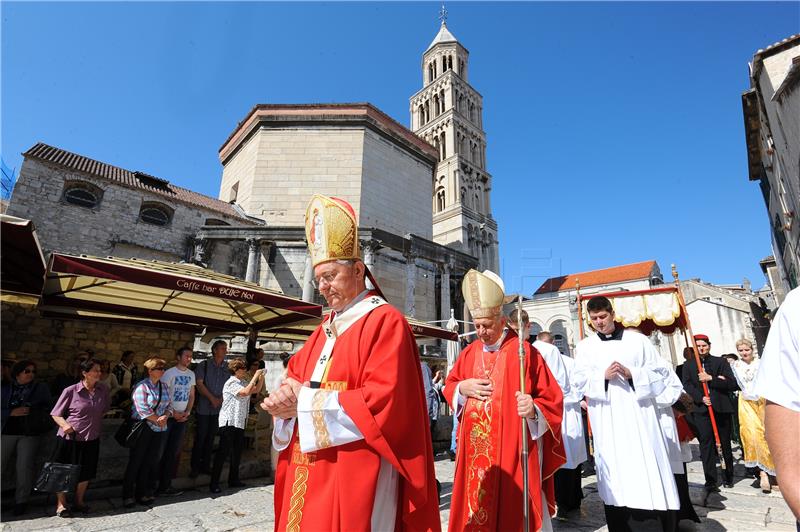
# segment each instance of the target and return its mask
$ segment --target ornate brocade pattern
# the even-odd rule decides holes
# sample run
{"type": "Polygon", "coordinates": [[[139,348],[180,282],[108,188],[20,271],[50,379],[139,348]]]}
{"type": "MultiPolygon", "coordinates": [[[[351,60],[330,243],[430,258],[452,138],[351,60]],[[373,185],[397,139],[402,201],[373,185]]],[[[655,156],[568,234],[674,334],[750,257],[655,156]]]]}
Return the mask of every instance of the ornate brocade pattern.
{"type": "Polygon", "coordinates": [[[496,493],[499,480],[498,456],[500,444],[500,418],[494,416],[500,412],[505,370],[505,358],[501,350],[494,353],[495,359],[490,362],[490,369],[487,376],[483,358],[479,365],[477,357],[473,369],[475,377],[490,378],[494,390],[489,400],[468,399],[465,414],[469,420],[469,444],[466,458],[468,461],[466,490],[468,511],[467,523],[468,531],[489,530],[494,522],[491,518],[497,511],[496,493]]]}
{"type": "Polygon", "coordinates": [[[332,392],[328,390],[320,389],[313,396],[311,405],[312,409],[311,415],[314,428],[315,438],[316,444],[319,449],[323,449],[331,446],[330,435],[324,417],[324,412],[322,408],[327,398],[332,392]]]}
{"type": "Polygon", "coordinates": [[[316,457],[315,453],[304,453],[300,450],[300,446],[296,443],[292,449],[292,463],[295,464],[294,479],[292,484],[287,521],[287,525],[286,530],[292,532],[299,532],[303,513],[304,499],[307,489],[307,483],[309,475],[309,467],[313,467],[316,457]]]}

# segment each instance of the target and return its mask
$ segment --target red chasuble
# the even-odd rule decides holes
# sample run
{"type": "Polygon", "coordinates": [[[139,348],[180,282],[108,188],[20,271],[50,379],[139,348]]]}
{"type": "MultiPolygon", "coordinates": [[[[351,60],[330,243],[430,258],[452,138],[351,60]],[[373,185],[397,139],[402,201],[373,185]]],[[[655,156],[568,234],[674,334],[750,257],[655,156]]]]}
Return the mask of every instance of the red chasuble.
{"type": "MultiPolygon", "coordinates": [[[[280,453],[275,485],[275,530],[332,531],[369,531],[381,458],[386,459],[399,474],[398,498],[395,531],[440,531],[440,518],[426,403],[417,348],[412,331],[402,315],[390,305],[385,304],[374,309],[343,332],[334,345],[330,367],[323,388],[339,390],[339,403],[365,437],[361,440],[308,453],[301,453],[296,427],[288,448],[280,453]]],[[[303,348],[289,360],[288,376],[302,382],[309,381],[325,341],[325,335],[321,327],[316,329],[303,348]]]]}
{"type": "MultiPolygon", "coordinates": [[[[449,531],[521,531],[523,517],[521,451],[521,419],[518,414],[515,393],[519,388],[518,337],[510,330],[497,352],[483,352],[483,343],[476,340],[463,350],[447,378],[444,393],[451,404],[458,382],[471,378],[490,378],[494,387],[489,401],[468,398],[459,418],[456,466],[449,523],[449,531]]],[[[529,511],[531,532],[540,530],[542,521],[541,490],[545,493],[551,515],[555,508],[552,476],[566,460],[561,440],[562,392],[539,352],[525,341],[526,391],[531,394],[549,426],[547,432],[535,441],[529,438],[529,511]],[[543,453],[541,476],[538,448],[541,444],[543,453]]]]}

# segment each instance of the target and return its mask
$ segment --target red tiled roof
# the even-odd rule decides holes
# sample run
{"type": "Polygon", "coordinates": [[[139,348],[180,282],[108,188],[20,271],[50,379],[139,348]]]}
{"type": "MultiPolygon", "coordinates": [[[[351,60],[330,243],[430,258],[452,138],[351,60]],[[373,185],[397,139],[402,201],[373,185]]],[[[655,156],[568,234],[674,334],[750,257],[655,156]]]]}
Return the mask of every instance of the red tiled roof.
{"type": "Polygon", "coordinates": [[[576,280],[579,280],[581,287],[595,286],[620,282],[649,279],[656,265],[655,261],[651,260],[603,269],[554,277],[547,280],[536,290],[535,294],[555,292],[566,290],[574,290],[576,286],[576,280]]]}
{"type": "Polygon", "coordinates": [[[129,188],[142,189],[152,193],[160,195],[171,200],[202,208],[240,219],[244,222],[250,222],[229,203],[183,188],[171,184],[167,181],[141,172],[135,172],[101,162],[42,143],[38,143],[21,155],[43,161],[56,164],[100,178],[112,181],[129,188]]]}

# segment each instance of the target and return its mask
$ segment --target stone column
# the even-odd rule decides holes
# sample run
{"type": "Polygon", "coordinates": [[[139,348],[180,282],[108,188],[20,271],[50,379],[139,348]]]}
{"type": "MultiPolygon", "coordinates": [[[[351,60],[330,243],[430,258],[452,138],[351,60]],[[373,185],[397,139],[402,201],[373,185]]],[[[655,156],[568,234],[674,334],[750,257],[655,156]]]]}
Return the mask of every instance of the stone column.
{"type": "Polygon", "coordinates": [[[209,257],[209,253],[211,245],[209,240],[205,238],[194,238],[193,263],[205,266],[209,257]]]}
{"type": "MultiPolygon", "coordinates": [[[[375,274],[374,266],[376,253],[380,248],[380,244],[376,241],[371,239],[369,240],[362,240],[361,245],[363,252],[365,266],[371,271],[374,277],[375,274]]],[[[375,288],[370,280],[367,277],[366,282],[366,287],[370,290],[375,288]]]]}
{"type": "Polygon", "coordinates": [[[248,246],[248,254],[247,267],[245,276],[245,280],[248,282],[256,283],[258,279],[258,259],[260,243],[256,238],[248,238],[246,242],[248,246]]]}
{"type": "Polygon", "coordinates": [[[313,302],[315,289],[312,283],[313,279],[313,271],[311,255],[307,253],[305,260],[302,288],[302,300],[308,302],[313,302]]]}
{"type": "Polygon", "coordinates": [[[451,265],[447,262],[440,265],[441,275],[441,320],[447,320],[450,318],[450,277],[451,265]]]}
{"type": "Polygon", "coordinates": [[[414,317],[415,313],[415,297],[416,265],[416,258],[412,253],[405,256],[407,261],[406,266],[406,272],[407,276],[406,283],[406,291],[405,314],[410,317],[414,317]]]}
{"type": "Polygon", "coordinates": [[[271,252],[272,242],[262,242],[260,249],[260,255],[263,256],[264,268],[263,275],[260,275],[258,281],[261,286],[266,287],[269,285],[271,270],[269,262],[269,257],[271,252]]]}

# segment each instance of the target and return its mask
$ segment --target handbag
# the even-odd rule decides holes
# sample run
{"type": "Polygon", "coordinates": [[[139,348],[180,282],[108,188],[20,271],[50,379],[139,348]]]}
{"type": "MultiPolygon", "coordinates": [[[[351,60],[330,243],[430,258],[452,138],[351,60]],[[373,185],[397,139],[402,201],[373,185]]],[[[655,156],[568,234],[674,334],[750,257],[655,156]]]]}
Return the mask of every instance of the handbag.
{"type": "MultiPolygon", "coordinates": [[[[114,435],[115,440],[122,446],[126,448],[134,448],[146,428],[147,421],[143,419],[139,420],[135,420],[131,417],[127,416],[114,435]]],[[[154,412],[156,412],[161,400],[162,391],[161,382],[159,382],[159,393],[157,402],[154,408],[154,412]]]]}
{"type": "MultiPolygon", "coordinates": [[[[81,466],[80,464],[67,464],[56,462],[46,462],[35,484],[34,489],[41,492],[56,493],[62,492],[69,493],[74,492],[79,481],[81,466]]],[[[76,448],[73,441],[73,449],[72,454],[74,462],[76,457],[76,448]]]]}
{"type": "Polygon", "coordinates": [[[122,446],[128,448],[132,448],[135,446],[144,430],[146,422],[145,420],[134,420],[128,416],[116,431],[114,437],[117,442],[122,446]]]}

